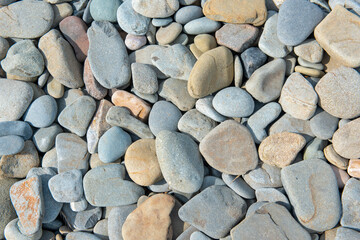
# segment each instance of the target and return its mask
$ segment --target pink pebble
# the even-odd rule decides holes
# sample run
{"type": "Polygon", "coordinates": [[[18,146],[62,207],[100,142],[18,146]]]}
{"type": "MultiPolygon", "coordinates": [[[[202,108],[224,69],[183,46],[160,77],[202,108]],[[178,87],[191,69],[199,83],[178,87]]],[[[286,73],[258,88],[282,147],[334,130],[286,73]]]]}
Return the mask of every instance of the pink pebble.
{"type": "Polygon", "coordinates": [[[126,36],[125,43],[126,47],[131,50],[136,50],[140,48],[146,44],[146,40],[147,41],[145,36],[140,36],[129,34],[126,36]]]}

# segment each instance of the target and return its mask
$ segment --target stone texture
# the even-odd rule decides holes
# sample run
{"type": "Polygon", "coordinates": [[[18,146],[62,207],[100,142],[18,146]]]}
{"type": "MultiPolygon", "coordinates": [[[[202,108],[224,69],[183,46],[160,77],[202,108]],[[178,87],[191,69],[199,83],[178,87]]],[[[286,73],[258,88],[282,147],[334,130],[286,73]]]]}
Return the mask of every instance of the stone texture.
{"type": "Polygon", "coordinates": [[[59,202],[67,203],[79,201],[83,197],[82,175],[81,171],[77,169],[73,169],[65,172],[60,173],[54,176],[50,179],[48,184],[51,194],[56,201],[59,202]]]}
{"type": "Polygon", "coordinates": [[[175,40],[179,35],[182,31],[182,26],[181,24],[176,22],[173,22],[166,26],[160,27],[156,33],[156,38],[157,42],[161,45],[165,45],[169,44],[175,40]]]}
{"type": "Polygon", "coordinates": [[[120,0],[109,0],[105,1],[97,0],[93,0],[89,3],[90,7],[90,13],[92,18],[96,21],[101,21],[106,22],[104,21],[112,22],[116,22],[116,14],[117,10],[122,3],[122,1],[120,0]]]}
{"type": "MultiPolygon", "coordinates": [[[[175,14],[174,16],[174,20],[179,23],[184,25],[189,22],[198,18],[203,17],[202,8],[198,6],[190,5],[188,6],[184,6],[179,9],[175,14]]],[[[181,2],[180,0],[180,4],[182,4],[181,2]]]]}
{"type": "Polygon", "coordinates": [[[214,21],[206,17],[202,17],[191,21],[186,24],[185,23],[184,29],[183,29],[186,34],[194,35],[203,34],[212,33],[219,29],[221,27],[221,23],[216,21],[214,21]]]}
{"type": "Polygon", "coordinates": [[[55,123],[50,126],[46,128],[42,128],[38,130],[34,133],[33,140],[34,143],[37,148],[40,152],[47,152],[54,146],[55,142],[56,135],[63,132],[62,128],[57,124],[55,123]]]}
{"type": "Polygon", "coordinates": [[[130,34],[139,35],[144,35],[147,33],[150,21],[150,18],[148,18],[138,13],[133,9],[132,4],[132,0],[128,1],[124,1],[117,9],[117,13],[116,14],[118,23],[121,28],[122,29],[126,32],[130,34]]]}
{"type": "Polygon", "coordinates": [[[360,118],[358,118],[354,120],[339,128],[334,134],[332,140],[333,145],[334,149],[340,156],[345,158],[352,159],[360,158],[360,151],[359,146],[360,142],[359,134],[360,136],[360,118]]]}
{"type": "Polygon", "coordinates": [[[294,48],[294,53],[298,56],[307,61],[311,63],[320,63],[323,57],[323,49],[315,39],[308,39],[299,45],[295,47],[294,48]]]}
{"type": "Polygon", "coordinates": [[[194,44],[196,45],[197,49],[204,53],[205,52],[217,47],[217,43],[215,37],[209,34],[198,34],[200,35],[196,35],[194,39],[194,44]]]}
{"type": "Polygon", "coordinates": [[[26,235],[21,232],[20,227],[19,227],[21,223],[20,223],[18,218],[15,218],[7,224],[4,231],[4,235],[6,239],[16,239],[23,240],[36,239],[40,239],[43,233],[41,228],[36,232],[34,234],[30,235],[30,238],[26,235]]]}
{"type": "Polygon", "coordinates": [[[310,121],[310,126],[312,131],[316,137],[325,140],[330,139],[333,135],[333,134],[338,127],[338,125],[339,119],[331,115],[325,111],[321,111],[313,116],[310,121]]]}
{"type": "Polygon", "coordinates": [[[156,136],[163,130],[174,131],[178,130],[177,129],[178,122],[181,117],[182,116],[180,111],[176,106],[169,102],[165,101],[157,101],[153,106],[150,113],[149,118],[149,127],[152,133],[156,136]]]}
{"type": "Polygon", "coordinates": [[[237,175],[243,174],[255,168],[258,163],[257,151],[251,134],[246,127],[232,120],[229,120],[222,123],[216,127],[207,134],[200,143],[199,147],[202,154],[209,165],[217,170],[228,174],[237,175]],[[231,145],[222,144],[225,142],[231,142],[231,145]]]}
{"type": "Polygon", "coordinates": [[[158,88],[158,81],[156,73],[150,65],[139,63],[132,63],[131,65],[132,77],[133,85],[136,90],[141,93],[148,94],[153,94],[157,92],[158,88]]]}
{"type": "Polygon", "coordinates": [[[215,96],[209,95],[196,101],[196,109],[203,114],[207,116],[217,122],[222,122],[226,120],[227,118],[218,113],[214,108],[212,104],[212,101],[214,97],[215,96]]]}
{"type": "Polygon", "coordinates": [[[222,176],[224,183],[236,193],[240,196],[246,199],[251,199],[255,198],[255,191],[244,181],[242,177],[223,173],[222,176]]]}
{"type": "Polygon", "coordinates": [[[66,240],[76,240],[80,239],[85,240],[99,240],[103,239],[98,237],[94,234],[93,234],[85,232],[71,232],[67,234],[66,235],[66,240]]]}
{"type": "Polygon", "coordinates": [[[174,14],[179,8],[179,1],[177,0],[172,0],[168,1],[164,0],[153,0],[149,1],[143,0],[133,0],[132,5],[133,9],[140,14],[147,17],[152,18],[165,18],[170,16],[174,14]]]}
{"type": "Polygon", "coordinates": [[[288,199],[287,198],[284,191],[280,188],[279,190],[275,188],[259,188],[261,189],[257,189],[255,193],[257,201],[258,202],[269,202],[276,203],[285,207],[289,210],[291,210],[291,206],[288,199]]]}
{"type": "Polygon", "coordinates": [[[266,63],[267,57],[258,47],[251,47],[247,49],[240,55],[244,69],[244,74],[246,78],[250,78],[253,73],[264,64],[266,63]]]}
{"type": "Polygon", "coordinates": [[[273,166],[260,162],[259,166],[255,169],[243,175],[244,180],[254,189],[273,187],[282,187],[282,183],[280,177],[280,168],[273,166]]]}
{"type": "Polygon", "coordinates": [[[99,100],[104,99],[108,92],[108,90],[101,85],[100,84],[95,78],[91,70],[91,68],[88,60],[87,57],[84,63],[84,68],[83,77],[86,90],[90,96],[91,96],[97,100],[99,100]]]}
{"type": "Polygon", "coordinates": [[[23,117],[24,121],[28,122],[31,126],[38,128],[48,127],[49,126],[53,123],[56,118],[58,109],[57,106],[55,99],[53,97],[46,95],[45,95],[38,98],[31,103],[28,108],[23,117]]]}
{"type": "Polygon", "coordinates": [[[54,14],[54,19],[53,21],[52,28],[55,28],[59,26],[59,24],[63,19],[72,15],[74,11],[73,10],[72,5],[71,5],[68,3],[60,3],[58,4],[53,4],[52,7],[54,14]]]}
{"type": "Polygon", "coordinates": [[[0,121],[0,136],[16,135],[24,138],[24,140],[27,140],[31,138],[33,134],[33,131],[29,124],[23,121],[0,121]]]}
{"type": "Polygon", "coordinates": [[[360,203],[359,198],[360,184],[359,180],[355,178],[350,178],[345,185],[341,198],[342,202],[342,207],[343,211],[342,216],[340,223],[343,227],[346,227],[355,229],[358,231],[360,230],[359,217],[359,205],[360,203]]]}
{"type": "Polygon", "coordinates": [[[301,73],[301,74],[312,77],[319,78],[323,77],[325,74],[324,72],[317,69],[308,67],[300,66],[296,66],[294,70],[295,70],[295,72],[301,73]]]}
{"type": "Polygon", "coordinates": [[[147,42],[146,36],[141,36],[129,34],[127,34],[124,42],[127,48],[131,50],[137,50],[144,46],[147,42]]]}
{"type": "Polygon", "coordinates": [[[45,90],[46,90],[47,94],[55,98],[56,99],[62,98],[64,95],[65,87],[58,81],[51,76],[49,76],[49,78],[47,82],[45,90]]]}
{"type": "Polygon", "coordinates": [[[117,240],[123,240],[122,231],[122,227],[128,215],[136,209],[136,204],[131,204],[133,205],[129,205],[117,207],[112,208],[109,215],[108,216],[108,234],[110,239],[117,240]]]}

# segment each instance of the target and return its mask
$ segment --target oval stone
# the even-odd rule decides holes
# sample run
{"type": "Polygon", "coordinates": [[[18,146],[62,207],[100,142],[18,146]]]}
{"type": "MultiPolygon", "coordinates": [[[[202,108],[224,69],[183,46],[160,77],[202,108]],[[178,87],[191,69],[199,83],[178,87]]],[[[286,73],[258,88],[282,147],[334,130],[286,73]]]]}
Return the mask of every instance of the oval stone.
{"type": "Polygon", "coordinates": [[[117,21],[120,27],[126,32],[130,34],[137,35],[144,35],[147,33],[150,21],[150,18],[148,18],[138,13],[133,9],[132,4],[132,0],[127,0],[129,1],[124,1],[117,10],[117,21]]]}
{"type": "Polygon", "coordinates": [[[14,135],[9,135],[7,136],[1,136],[0,139],[0,155],[9,155],[16,154],[23,150],[24,146],[24,140],[22,137],[14,135]]]}
{"type": "Polygon", "coordinates": [[[38,98],[34,101],[32,103],[29,107],[27,111],[24,115],[24,121],[28,122],[31,125],[38,128],[41,128],[50,126],[54,121],[56,119],[57,113],[58,107],[57,109],[57,104],[54,98],[48,95],[45,95],[38,98]]]}
{"type": "Polygon", "coordinates": [[[170,16],[174,14],[179,8],[179,1],[177,0],[132,0],[132,6],[134,10],[140,14],[149,18],[165,18],[170,16]]]}
{"type": "Polygon", "coordinates": [[[176,106],[169,102],[165,101],[157,101],[153,106],[149,115],[149,127],[152,133],[156,136],[160,131],[165,130],[172,131],[176,131],[177,129],[178,122],[181,117],[182,116],[180,111],[176,106]]]}
{"type": "Polygon", "coordinates": [[[352,159],[360,158],[360,118],[358,118],[341,127],[335,132],[332,138],[332,141],[334,149],[339,155],[345,158],[352,159]]]}

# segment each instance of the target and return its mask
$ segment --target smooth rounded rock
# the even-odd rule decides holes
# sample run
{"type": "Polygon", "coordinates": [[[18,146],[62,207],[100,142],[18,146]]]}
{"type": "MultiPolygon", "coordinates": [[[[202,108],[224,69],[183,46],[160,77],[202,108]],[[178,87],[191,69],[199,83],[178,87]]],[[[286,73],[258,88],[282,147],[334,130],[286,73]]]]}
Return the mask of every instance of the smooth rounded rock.
{"type": "Polygon", "coordinates": [[[124,1],[117,10],[117,21],[120,27],[126,32],[130,34],[139,35],[144,35],[147,33],[149,24],[150,22],[150,18],[148,18],[138,13],[133,9],[132,4],[133,0],[128,0],[130,1],[124,1]]]}
{"type": "Polygon", "coordinates": [[[67,234],[65,240],[81,240],[79,239],[86,240],[100,240],[102,239],[93,234],[85,232],[71,232],[67,234]]]}
{"type": "Polygon", "coordinates": [[[281,169],[277,167],[264,163],[260,162],[259,166],[255,169],[243,175],[243,177],[247,184],[250,186],[254,189],[273,187],[275,188],[278,187],[282,187],[282,183],[280,177],[280,173],[281,169]]]}
{"type": "Polygon", "coordinates": [[[53,28],[58,27],[59,23],[65,18],[71,16],[74,12],[72,7],[73,6],[68,3],[60,3],[56,4],[53,4],[52,6],[54,13],[54,18],[52,26],[53,28]]]}
{"type": "Polygon", "coordinates": [[[202,34],[210,33],[214,32],[220,28],[221,26],[220,22],[214,21],[206,17],[202,17],[197,19],[196,19],[189,22],[184,26],[184,32],[187,34],[195,35],[202,34]]]}
{"type": "Polygon", "coordinates": [[[4,136],[13,135],[20,136],[24,138],[24,140],[26,140],[30,139],[33,134],[33,131],[29,124],[25,122],[21,121],[3,121],[5,122],[0,122],[0,137],[4,136]]]}
{"type": "Polygon", "coordinates": [[[348,174],[353,177],[358,178],[360,177],[360,159],[351,159],[350,158],[349,163],[347,170],[348,174]]]}
{"type": "Polygon", "coordinates": [[[92,18],[96,21],[103,21],[116,22],[116,12],[120,5],[121,7],[122,1],[120,0],[108,0],[104,1],[100,0],[92,0],[90,4],[90,13],[92,18]]]}
{"type": "Polygon", "coordinates": [[[339,155],[345,158],[352,159],[360,158],[360,150],[358,147],[360,143],[360,137],[359,139],[360,133],[360,118],[358,118],[354,120],[339,128],[334,134],[332,138],[332,141],[334,149],[339,155]]]}
{"type": "Polygon", "coordinates": [[[165,18],[154,18],[151,20],[151,24],[155,27],[162,27],[167,25],[171,23],[172,21],[173,23],[173,19],[172,17],[169,17],[165,18]]]}
{"type": "Polygon", "coordinates": [[[294,53],[298,56],[307,61],[311,63],[320,63],[323,57],[323,49],[315,39],[310,39],[305,41],[299,45],[295,47],[294,48],[294,53]]]}
{"type": "Polygon", "coordinates": [[[340,224],[345,227],[352,228],[358,230],[360,229],[359,218],[359,210],[357,206],[359,205],[359,196],[360,184],[359,180],[355,178],[352,178],[346,182],[341,198],[342,202],[342,206],[343,212],[340,224]]]}
{"type": "Polygon", "coordinates": [[[132,63],[131,65],[132,77],[133,84],[135,89],[140,92],[146,94],[153,94],[157,92],[158,88],[158,81],[156,73],[151,66],[145,64],[139,63],[132,63]]]}
{"type": "Polygon", "coordinates": [[[174,14],[179,8],[179,1],[177,0],[168,0],[170,1],[164,0],[132,0],[132,6],[135,11],[144,16],[151,18],[165,18],[170,16],[174,14]]]}
{"type": "Polygon", "coordinates": [[[102,212],[101,208],[90,206],[85,210],[80,212],[75,212],[71,210],[70,205],[71,204],[64,204],[62,211],[63,214],[66,219],[66,221],[69,225],[78,230],[86,230],[90,228],[93,228],[96,224],[101,218],[102,214],[102,212]]]}
{"type": "Polygon", "coordinates": [[[33,141],[35,145],[40,152],[46,152],[48,151],[54,146],[56,135],[64,131],[62,129],[58,124],[55,123],[48,127],[39,129],[35,132],[33,137],[33,141]]]}
{"type": "Polygon", "coordinates": [[[327,146],[323,149],[323,151],[325,156],[328,161],[335,166],[340,169],[346,170],[348,168],[349,160],[340,156],[334,149],[332,144],[331,144],[327,146]]]}
{"type": "Polygon", "coordinates": [[[45,95],[38,98],[34,101],[31,104],[28,108],[24,115],[24,120],[34,127],[41,128],[50,126],[54,121],[56,119],[57,113],[57,104],[54,98],[50,96],[45,95]]]}
{"type": "Polygon", "coordinates": [[[84,64],[84,70],[83,77],[86,90],[89,94],[91,96],[97,100],[101,100],[102,99],[108,94],[108,90],[101,85],[97,81],[94,76],[91,70],[89,62],[87,58],[86,57],[84,64]]]}
{"type": "Polygon", "coordinates": [[[157,101],[153,106],[149,115],[149,126],[152,133],[156,136],[160,131],[165,130],[172,131],[176,131],[177,129],[178,122],[181,117],[182,116],[180,111],[176,106],[169,102],[165,101],[157,101]]]}
{"type": "Polygon", "coordinates": [[[129,34],[127,34],[124,42],[127,48],[131,50],[137,50],[144,46],[147,42],[147,40],[145,36],[141,36],[129,34]]]}
{"type": "Polygon", "coordinates": [[[325,140],[330,139],[333,135],[338,126],[339,119],[335,117],[324,111],[322,111],[315,115],[310,121],[310,127],[312,131],[316,137],[325,140]]]}
{"type": "Polygon", "coordinates": [[[116,207],[112,208],[109,215],[108,216],[108,232],[109,238],[116,240],[123,240],[122,233],[122,227],[128,215],[136,209],[136,204],[131,204],[133,205],[128,205],[116,207]]]}
{"type": "Polygon", "coordinates": [[[190,5],[191,6],[186,6],[181,8],[176,12],[174,16],[174,20],[179,23],[184,25],[189,22],[195,19],[199,18],[203,16],[202,10],[203,9],[198,6],[190,5]]]}
{"type": "Polygon", "coordinates": [[[8,50],[10,46],[9,42],[4,38],[2,37],[0,37],[0,60],[3,60],[6,56],[8,50]]]}
{"type": "Polygon", "coordinates": [[[212,119],[217,122],[222,122],[226,120],[227,118],[224,116],[223,116],[216,111],[213,106],[212,103],[214,96],[209,95],[209,96],[202,98],[198,99],[196,102],[196,109],[203,114],[208,117],[212,119]]]}
{"type": "Polygon", "coordinates": [[[168,25],[160,28],[159,28],[157,32],[156,33],[156,39],[160,45],[165,45],[169,44],[175,40],[179,35],[182,31],[182,26],[181,24],[176,22],[173,22],[168,25]]]}
{"type": "Polygon", "coordinates": [[[203,52],[203,53],[207,51],[217,47],[217,43],[215,37],[209,34],[198,34],[200,35],[196,35],[194,39],[194,43],[199,51],[203,52]]]}

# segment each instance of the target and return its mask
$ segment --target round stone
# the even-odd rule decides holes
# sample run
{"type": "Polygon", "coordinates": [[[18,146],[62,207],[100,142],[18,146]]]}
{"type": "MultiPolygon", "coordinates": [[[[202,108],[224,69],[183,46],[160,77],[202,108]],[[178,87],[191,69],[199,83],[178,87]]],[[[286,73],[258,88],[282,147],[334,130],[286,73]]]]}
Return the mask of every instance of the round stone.
{"type": "Polygon", "coordinates": [[[184,25],[184,31],[186,34],[195,35],[208,33],[212,33],[219,29],[221,27],[221,23],[212,20],[206,17],[202,17],[191,21],[184,25]]]}
{"type": "Polygon", "coordinates": [[[184,25],[189,22],[195,19],[199,18],[203,16],[202,9],[201,7],[192,5],[190,6],[185,6],[181,8],[176,12],[174,16],[174,20],[179,23],[184,25]]]}
{"type": "Polygon", "coordinates": [[[3,121],[5,122],[0,122],[0,136],[3,137],[1,136],[15,135],[20,136],[24,138],[24,140],[26,140],[30,139],[33,134],[33,131],[29,124],[25,122],[21,121],[3,121]]]}
{"type": "Polygon", "coordinates": [[[173,22],[168,25],[160,28],[159,28],[157,32],[156,33],[156,39],[160,45],[165,45],[169,44],[175,40],[179,35],[182,31],[182,25],[176,22],[173,22]]]}
{"type": "Polygon", "coordinates": [[[310,120],[310,126],[311,130],[317,138],[325,140],[330,139],[331,139],[338,126],[339,119],[335,117],[324,111],[322,111],[318,113],[310,120]]]}
{"type": "Polygon", "coordinates": [[[150,0],[152,1],[144,0],[132,0],[132,6],[135,11],[140,14],[149,18],[165,18],[170,16],[174,14],[179,8],[179,1],[177,0],[150,0]]]}
{"type": "Polygon", "coordinates": [[[130,1],[124,1],[117,10],[117,21],[120,27],[126,32],[130,34],[137,35],[144,35],[147,33],[150,21],[150,18],[148,18],[138,13],[133,9],[132,4],[133,0],[128,0],[130,1]]]}
{"type": "Polygon", "coordinates": [[[24,121],[28,122],[30,125],[39,128],[47,127],[51,125],[54,121],[56,119],[57,113],[57,104],[54,98],[50,96],[46,95],[38,98],[33,102],[31,104],[28,109],[24,115],[24,121]]]}
{"type": "Polygon", "coordinates": [[[157,101],[153,106],[149,115],[149,126],[152,133],[156,136],[160,131],[165,130],[172,131],[176,131],[177,129],[178,122],[181,117],[182,116],[180,111],[176,106],[169,102],[165,101],[157,101]]]}
{"type": "Polygon", "coordinates": [[[48,183],[49,188],[52,195],[54,199],[58,202],[62,202],[67,203],[79,201],[83,195],[82,176],[81,170],[74,169],[69,171],[57,174],[50,179],[48,183]]]}
{"type": "Polygon", "coordinates": [[[127,48],[131,50],[137,50],[144,46],[146,44],[147,40],[145,36],[141,36],[129,34],[127,34],[124,42],[127,48]]]}
{"type": "Polygon", "coordinates": [[[294,48],[294,53],[298,56],[307,61],[311,63],[320,63],[323,57],[323,49],[315,39],[308,39],[299,45],[295,47],[294,48]]]}
{"type": "Polygon", "coordinates": [[[116,12],[122,2],[121,0],[108,0],[104,1],[100,0],[93,0],[89,3],[90,7],[90,13],[92,18],[96,21],[103,21],[116,22],[116,12]]]}
{"type": "Polygon", "coordinates": [[[46,128],[42,128],[38,130],[34,133],[33,140],[34,143],[37,148],[40,152],[46,152],[50,150],[54,145],[56,136],[63,131],[61,127],[58,124],[54,123],[54,124],[46,128]]]}

